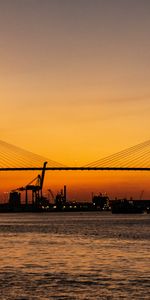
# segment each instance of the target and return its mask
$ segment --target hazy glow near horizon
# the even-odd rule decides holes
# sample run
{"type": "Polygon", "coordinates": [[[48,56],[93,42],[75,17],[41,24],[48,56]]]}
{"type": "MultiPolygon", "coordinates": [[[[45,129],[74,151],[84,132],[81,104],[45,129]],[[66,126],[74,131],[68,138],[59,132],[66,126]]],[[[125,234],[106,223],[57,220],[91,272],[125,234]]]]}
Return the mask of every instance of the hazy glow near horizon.
{"type": "Polygon", "coordinates": [[[84,164],[143,141],[149,139],[150,123],[149,117],[150,105],[150,42],[149,38],[150,26],[150,1],[130,0],[125,1],[115,0],[62,0],[7,0],[0,2],[0,84],[1,114],[0,125],[1,139],[68,165],[84,164]]]}

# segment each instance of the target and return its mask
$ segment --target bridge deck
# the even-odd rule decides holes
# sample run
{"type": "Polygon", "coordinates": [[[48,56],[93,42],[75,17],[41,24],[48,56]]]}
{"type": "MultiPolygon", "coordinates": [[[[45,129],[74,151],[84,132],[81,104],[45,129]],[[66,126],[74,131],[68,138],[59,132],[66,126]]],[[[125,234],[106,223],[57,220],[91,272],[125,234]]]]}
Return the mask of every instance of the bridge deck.
{"type": "MultiPolygon", "coordinates": [[[[150,168],[143,167],[48,167],[47,166],[46,171],[150,171],[150,168]]],[[[41,167],[23,167],[25,168],[19,167],[15,168],[7,167],[5,168],[0,168],[0,171],[35,171],[33,170],[39,171],[44,169],[41,167]]]]}

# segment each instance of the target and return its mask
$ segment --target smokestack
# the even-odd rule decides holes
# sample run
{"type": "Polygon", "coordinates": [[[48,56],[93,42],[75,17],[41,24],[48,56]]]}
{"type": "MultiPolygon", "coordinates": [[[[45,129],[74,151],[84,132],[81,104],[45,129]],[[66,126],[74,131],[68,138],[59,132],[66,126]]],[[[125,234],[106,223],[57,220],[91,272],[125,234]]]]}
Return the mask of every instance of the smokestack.
{"type": "Polygon", "coordinates": [[[64,185],[64,202],[66,202],[66,185],[64,185]]]}

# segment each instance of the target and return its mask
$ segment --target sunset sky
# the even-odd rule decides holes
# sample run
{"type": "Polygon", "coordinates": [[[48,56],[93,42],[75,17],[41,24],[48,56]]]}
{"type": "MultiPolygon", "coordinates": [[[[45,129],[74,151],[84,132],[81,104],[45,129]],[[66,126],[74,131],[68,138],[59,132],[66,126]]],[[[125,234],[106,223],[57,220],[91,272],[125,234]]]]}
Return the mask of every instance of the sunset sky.
{"type": "MultiPolygon", "coordinates": [[[[63,163],[67,165],[82,165],[149,139],[150,125],[149,113],[150,109],[150,0],[24,0],[0,0],[0,92],[1,106],[0,129],[0,139],[63,163]]],[[[141,183],[136,194],[140,193],[140,189],[147,189],[148,175],[141,179],[140,175],[130,175],[95,174],[76,175],[72,174],[68,175],[51,175],[51,181],[54,186],[67,182],[72,188],[78,186],[79,190],[87,190],[86,183],[97,190],[100,182],[105,182],[104,186],[110,191],[114,188],[116,192],[123,189],[125,183],[125,189],[129,189],[131,194],[137,187],[137,183],[141,183]],[[133,177],[133,188],[131,182],[131,177],[133,177]],[[118,179],[122,183],[117,186],[118,179]]]]}

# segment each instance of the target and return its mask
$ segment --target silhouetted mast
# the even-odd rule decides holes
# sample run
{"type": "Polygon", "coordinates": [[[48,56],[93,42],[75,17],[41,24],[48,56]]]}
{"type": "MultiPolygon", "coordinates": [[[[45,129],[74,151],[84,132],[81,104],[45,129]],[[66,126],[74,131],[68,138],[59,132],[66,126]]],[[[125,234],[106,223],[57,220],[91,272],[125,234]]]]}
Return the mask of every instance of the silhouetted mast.
{"type": "Polygon", "coordinates": [[[42,191],[44,179],[45,173],[47,162],[44,162],[41,176],[41,183],[40,184],[41,196],[42,198],[42,191]]]}

